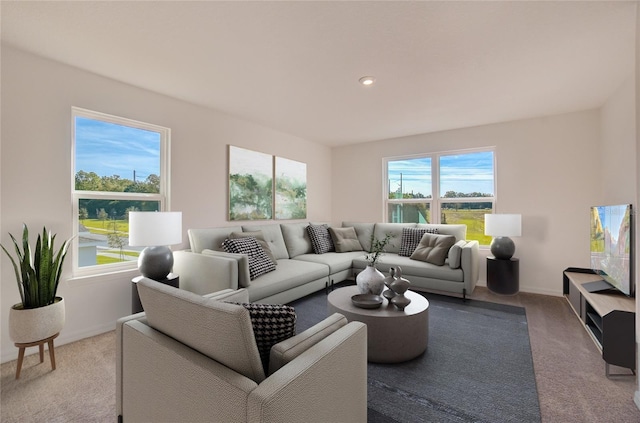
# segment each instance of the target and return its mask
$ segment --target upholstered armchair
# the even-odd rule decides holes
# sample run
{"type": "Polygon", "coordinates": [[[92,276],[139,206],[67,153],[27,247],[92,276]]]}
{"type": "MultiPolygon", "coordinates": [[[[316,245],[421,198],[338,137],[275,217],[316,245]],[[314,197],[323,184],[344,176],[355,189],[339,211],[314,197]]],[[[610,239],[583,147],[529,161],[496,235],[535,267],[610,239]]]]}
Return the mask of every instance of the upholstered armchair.
{"type": "Polygon", "coordinates": [[[118,419],[126,423],[144,421],[162,422],[365,422],[367,417],[367,351],[366,326],[358,322],[348,323],[342,315],[335,314],[311,328],[273,346],[267,373],[260,359],[248,310],[241,305],[228,302],[244,303],[249,300],[245,290],[227,290],[205,297],[143,278],[137,285],[145,312],[123,318],[117,322],[117,367],[116,382],[118,419]]]}

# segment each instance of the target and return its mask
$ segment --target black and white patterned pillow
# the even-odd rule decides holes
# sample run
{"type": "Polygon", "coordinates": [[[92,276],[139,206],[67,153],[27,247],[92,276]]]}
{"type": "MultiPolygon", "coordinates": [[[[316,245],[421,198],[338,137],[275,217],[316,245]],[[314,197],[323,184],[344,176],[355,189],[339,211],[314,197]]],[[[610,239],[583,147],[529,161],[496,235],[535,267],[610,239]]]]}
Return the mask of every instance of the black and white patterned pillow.
{"type": "Polygon", "coordinates": [[[311,241],[314,253],[318,254],[322,254],[328,252],[335,251],[333,241],[328,229],[328,225],[324,224],[322,225],[311,225],[307,226],[307,231],[311,241]]]}
{"type": "Polygon", "coordinates": [[[276,266],[259,244],[256,238],[250,237],[245,238],[229,239],[225,239],[222,245],[224,250],[229,253],[244,254],[248,255],[250,281],[262,275],[275,270],[276,266]]]}
{"type": "Polygon", "coordinates": [[[401,244],[400,249],[398,254],[401,256],[410,257],[420,242],[422,238],[425,233],[438,234],[437,228],[403,228],[402,233],[401,244]]]}
{"type": "Polygon", "coordinates": [[[250,314],[254,335],[265,373],[269,375],[268,366],[271,348],[274,345],[295,335],[296,316],[294,307],[283,305],[248,303],[233,303],[239,304],[246,308],[250,314]]]}

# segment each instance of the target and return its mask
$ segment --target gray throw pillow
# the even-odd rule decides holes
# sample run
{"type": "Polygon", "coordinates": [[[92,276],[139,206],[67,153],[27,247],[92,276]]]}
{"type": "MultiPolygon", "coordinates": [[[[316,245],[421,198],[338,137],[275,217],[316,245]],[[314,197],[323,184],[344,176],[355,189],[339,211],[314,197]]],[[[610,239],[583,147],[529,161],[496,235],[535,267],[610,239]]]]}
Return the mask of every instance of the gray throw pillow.
{"type": "Polygon", "coordinates": [[[455,236],[451,235],[440,235],[425,233],[420,242],[413,253],[410,257],[411,259],[423,261],[440,266],[444,265],[449,249],[455,244],[455,236]]]}
{"type": "Polygon", "coordinates": [[[455,243],[450,249],[448,255],[448,260],[450,268],[455,269],[461,267],[461,260],[462,248],[466,243],[466,241],[462,240],[455,243]]]}
{"type": "Polygon", "coordinates": [[[420,242],[422,238],[425,233],[437,234],[438,232],[437,228],[403,228],[402,233],[400,249],[398,254],[401,256],[410,257],[413,253],[420,242]]]}
{"type": "Polygon", "coordinates": [[[340,253],[344,252],[359,251],[363,251],[362,246],[359,241],[354,227],[346,227],[336,228],[330,227],[329,230],[336,252],[340,253]]]}
{"type": "Polygon", "coordinates": [[[248,255],[250,279],[253,280],[262,275],[275,270],[275,265],[258,243],[256,239],[248,236],[247,238],[227,239],[223,242],[223,247],[225,251],[229,253],[244,254],[248,255]]]}

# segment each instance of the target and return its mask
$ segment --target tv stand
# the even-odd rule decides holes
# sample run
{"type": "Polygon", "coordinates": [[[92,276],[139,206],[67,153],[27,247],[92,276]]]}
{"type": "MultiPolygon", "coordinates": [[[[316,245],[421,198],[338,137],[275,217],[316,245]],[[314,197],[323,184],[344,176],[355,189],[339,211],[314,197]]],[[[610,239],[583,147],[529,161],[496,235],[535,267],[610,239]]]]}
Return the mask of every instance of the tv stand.
{"type": "Polygon", "coordinates": [[[631,375],[635,375],[636,365],[635,318],[635,299],[606,291],[591,292],[588,287],[595,282],[596,287],[602,281],[601,277],[586,269],[569,268],[563,272],[563,292],[573,310],[578,317],[600,351],[605,362],[605,371],[607,376],[621,376],[627,374],[610,374],[610,364],[630,369],[631,375]]]}
{"type": "Polygon", "coordinates": [[[604,292],[617,293],[617,290],[610,284],[604,280],[600,279],[592,282],[587,282],[582,284],[583,288],[588,292],[591,293],[604,292]]]}

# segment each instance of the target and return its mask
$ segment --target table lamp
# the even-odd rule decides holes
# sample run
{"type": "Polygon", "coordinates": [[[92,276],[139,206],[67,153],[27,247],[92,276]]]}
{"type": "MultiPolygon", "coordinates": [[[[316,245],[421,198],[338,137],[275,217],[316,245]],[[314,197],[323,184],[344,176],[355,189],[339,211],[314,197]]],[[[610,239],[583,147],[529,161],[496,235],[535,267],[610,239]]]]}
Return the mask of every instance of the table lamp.
{"type": "Polygon", "coordinates": [[[146,247],[140,254],[138,260],[138,268],[143,276],[158,281],[164,280],[171,271],[174,263],[172,250],[167,246],[182,243],[182,212],[129,212],[129,245],[146,247]]]}
{"type": "Polygon", "coordinates": [[[515,243],[508,237],[515,236],[521,236],[521,214],[485,214],[485,235],[494,236],[490,246],[491,252],[495,258],[507,260],[511,258],[515,252],[515,243]]]}

